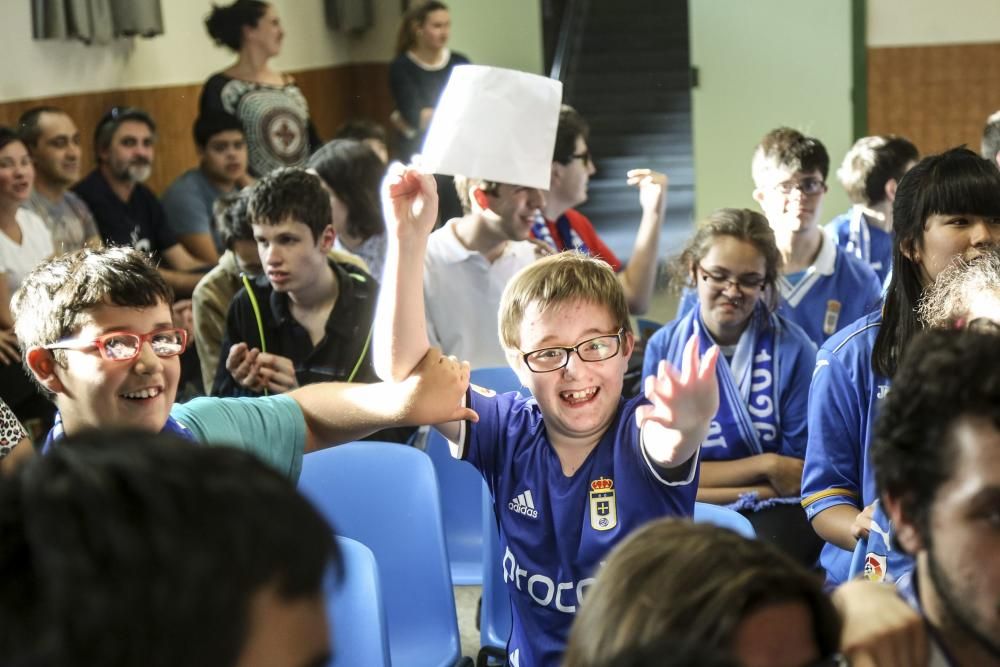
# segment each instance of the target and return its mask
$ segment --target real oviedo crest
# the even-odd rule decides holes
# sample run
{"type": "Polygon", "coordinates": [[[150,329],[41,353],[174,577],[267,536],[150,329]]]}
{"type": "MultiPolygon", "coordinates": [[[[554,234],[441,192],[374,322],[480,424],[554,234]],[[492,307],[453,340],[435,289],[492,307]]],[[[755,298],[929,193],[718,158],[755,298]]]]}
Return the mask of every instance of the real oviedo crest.
{"type": "Polygon", "coordinates": [[[606,531],[615,528],[617,524],[617,515],[614,485],[613,480],[602,477],[590,482],[590,510],[591,528],[600,531],[606,531]]]}

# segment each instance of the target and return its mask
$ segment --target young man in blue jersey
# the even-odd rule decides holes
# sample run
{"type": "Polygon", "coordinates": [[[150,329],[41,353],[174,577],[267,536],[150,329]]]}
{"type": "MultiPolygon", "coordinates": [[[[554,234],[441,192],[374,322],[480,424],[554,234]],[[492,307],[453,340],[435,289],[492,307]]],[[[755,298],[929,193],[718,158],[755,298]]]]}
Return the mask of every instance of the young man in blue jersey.
{"type": "Polygon", "coordinates": [[[891,393],[883,404],[872,450],[872,462],[881,497],[895,528],[895,546],[916,557],[915,571],[897,583],[897,592],[922,614],[931,631],[931,666],[1000,667],[1000,490],[1000,346],[998,332],[937,330],[921,334],[905,353],[891,393]]]}
{"type": "Polygon", "coordinates": [[[451,412],[470,413],[456,407],[467,389],[468,364],[456,364],[432,350],[406,382],[369,384],[318,383],[275,396],[256,398],[198,398],[183,404],[174,404],[180,373],[179,355],[186,348],[187,334],[171,321],[172,291],[143,252],[122,247],[97,250],[82,250],[46,261],[27,275],[13,300],[18,340],[27,369],[60,410],[56,422],[41,451],[55,447],[63,437],[94,429],[125,428],[168,433],[204,443],[229,445],[252,452],[294,480],[298,477],[305,452],[363,437],[381,428],[439,422],[451,412]]]}
{"type": "Polygon", "coordinates": [[[892,266],[892,206],[900,179],[920,158],[915,146],[905,138],[888,135],[861,137],[849,150],[837,172],[838,177],[853,205],[849,211],[833,219],[827,227],[839,247],[870,265],[877,275],[881,284],[885,284],[892,266]]]}
{"type": "MultiPolygon", "coordinates": [[[[880,403],[888,395],[898,361],[915,334],[925,327],[916,310],[925,291],[955,258],[972,260],[986,253],[1000,241],[1000,173],[992,163],[963,148],[924,158],[904,176],[897,190],[893,213],[894,239],[893,271],[883,307],[868,314],[832,337],[819,351],[809,394],[808,436],[802,484],[802,502],[816,532],[826,541],[820,560],[830,584],[838,584],[850,576],[852,555],[859,540],[891,530],[883,514],[873,529],[872,516],[877,513],[874,473],[868,461],[871,436],[880,403]]],[[[874,579],[893,580],[911,568],[910,560],[899,551],[877,548],[861,555],[874,579]]]]}
{"type": "Polygon", "coordinates": [[[768,133],[756,148],[752,162],[752,173],[755,186],[753,195],[774,231],[777,245],[783,256],[783,273],[777,283],[782,298],[778,312],[800,326],[818,346],[837,331],[868,312],[879,303],[881,286],[875,273],[865,263],[839,248],[823,232],[820,226],[822,200],[827,190],[826,180],[829,168],[829,156],[821,141],[783,126],[768,133]]]}
{"type": "MultiPolygon", "coordinates": [[[[500,304],[500,338],[510,364],[534,398],[478,390],[467,393],[467,405],[479,414],[478,423],[454,422],[437,426],[453,442],[453,453],[479,468],[493,495],[500,532],[503,571],[512,600],[513,628],[508,651],[510,665],[552,667],[559,665],[574,615],[602,559],[626,534],[648,520],[664,515],[687,516],[692,512],[696,490],[698,450],[719,403],[714,370],[719,348],[713,347],[700,363],[693,339],[688,347],[682,372],[663,366],[647,380],[646,396],[626,402],[621,395],[624,372],[634,344],[625,297],[618,279],[606,263],[577,253],[559,253],[524,268],[508,284],[500,304]]],[[[396,166],[388,176],[384,196],[390,239],[376,332],[376,363],[381,373],[402,378],[428,349],[420,276],[427,239],[436,218],[437,200],[433,177],[396,166]]]]}

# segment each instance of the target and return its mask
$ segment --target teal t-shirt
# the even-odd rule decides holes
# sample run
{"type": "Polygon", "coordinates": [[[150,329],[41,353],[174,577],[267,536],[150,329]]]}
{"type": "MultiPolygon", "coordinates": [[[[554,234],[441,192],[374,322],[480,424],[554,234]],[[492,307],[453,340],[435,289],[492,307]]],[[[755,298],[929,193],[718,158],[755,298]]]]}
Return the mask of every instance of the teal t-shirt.
{"type": "Polygon", "coordinates": [[[190,430],[199,442],[231,446],[250,452],[271,465],[295,483],[299,479],[306,440],[306,425],[304,416],[297,402],[286,394],[253,398],[225,398],[203,397],[172,406],[171,416],[190,430]]]}

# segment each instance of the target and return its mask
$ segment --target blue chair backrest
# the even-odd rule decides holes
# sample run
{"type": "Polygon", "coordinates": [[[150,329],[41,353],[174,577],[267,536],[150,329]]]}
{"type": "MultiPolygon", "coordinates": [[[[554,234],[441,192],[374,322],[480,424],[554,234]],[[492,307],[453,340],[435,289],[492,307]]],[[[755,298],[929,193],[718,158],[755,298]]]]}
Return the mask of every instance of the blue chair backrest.
{"type": "Polygon", "coordinates": [[[485,654],[495,657],[505,654],[512,627],[511,603],[503,572],[503,556],[500,552],[500,545],[497,525],[492,500],[488,490],[485,485],[481,506],[484,531],[482,602],[480,624],[480,643],[485,654]]]}
{"type": "Polygon", "coordinates": [[[707,503],[696,502],[695,505],[693,518],[695,522],[709,523],[727,528],[745,537],[752,539],[756,538],[755,530],[751,522],[740,513],[725,507],[707,503]]]}
{"type": "Polygon", "coordinates": [[[369,665],[373,667],[391,667],[386,618],[379,575],[375,557],[370,549],[356,540],[344,537],[336,537],[345,576],[338,583],[331,573],[324,583],[324,589],[334,657],[327,667],[354,667],[358,665],[369,665]]]}
{"type": "Polygon", "coordinates": [[[647,340],[664,325],[659,322],[644,318],[637,318],[637,335],[642,340],[647,340]]]}
{"type": "Polygon", "coordinates": [[[530,391],[522,385],[514,371],[508,366],[479,368],[471,370],[471,382],[499,393],[519,392],[525,397],[530,396],[530,391]]]}
{"type": "Polygon", "coordinates": [[[437,482],[432,463],[424,452],[400,444],[365,442],[348,444],[308,454],[304,458],[299,487],[333,525],[337,534],[357,540],[371,549],[378,562],[387,619],[391,660],[394,665],[420,667],[451,667],[460,657],[460,644],[452,586],[443,531],[437,482]]]}
{"type": "Polygon", "coordinates": [[[466,462],[457,460],[451,455],[449,443],[437,430],[432,428],[427,438],[426,451],[434,464],[439,486],[445,534],[453,585],[480,585],[482,581],[483,535],[484,529],[480,505],[485,483],[479,471],[466,462]]]}

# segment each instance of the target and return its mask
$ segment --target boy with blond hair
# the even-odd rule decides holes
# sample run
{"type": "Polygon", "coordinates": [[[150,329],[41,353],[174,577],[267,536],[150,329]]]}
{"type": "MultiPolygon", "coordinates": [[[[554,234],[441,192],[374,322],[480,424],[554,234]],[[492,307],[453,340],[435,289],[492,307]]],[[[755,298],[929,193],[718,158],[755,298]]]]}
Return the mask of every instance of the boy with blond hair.
{"type": "MultiPolygon", "coordinates": [[[[513,628],[507,651],[510,665],[558,666],[574,615],[602,559],[624,536],[647,521],[660,516],[687,516],[692,514],[697,484],[698,451],[719,402],[714,370],[718,349],[713,347],[699,363],[696,346],[688,344],[682,372],[663,365],[647,382],[645,396],[626,401],[622,396],[623,375],[634,346],[626,301],[619,281],[606,263],[577,253],[563,253],[535,262],[514,276],[501,298],[498,333],[508,361],[533,398],[513,393],[502,395],[478,388],[466,394],[466,407],[478,412],[479,421],[450,422],[436,426],[452,443],[452,455],[469,461],[481,471],[494,499],[500,534],[503,573],[512,599],[513,628]]],[[[383,377],[403,378],[429,349],[421,286],[424,252],[438,209],[433,177],[396,166],[387,179],[383,195],[390,240],[376,327],[376,365],[383,377]]]]}

